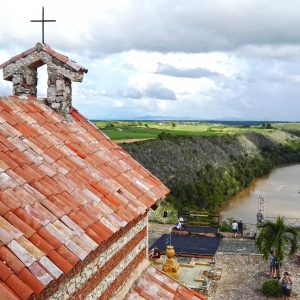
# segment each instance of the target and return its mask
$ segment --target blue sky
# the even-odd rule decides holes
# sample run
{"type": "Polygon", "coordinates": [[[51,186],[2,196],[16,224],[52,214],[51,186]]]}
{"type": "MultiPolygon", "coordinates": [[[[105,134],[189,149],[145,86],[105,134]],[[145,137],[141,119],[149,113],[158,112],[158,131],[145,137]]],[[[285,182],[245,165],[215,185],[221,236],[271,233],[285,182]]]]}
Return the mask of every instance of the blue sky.
{"type": "MultiPolygon", "coordinates": [[[[36,23],[29,23],[30,19],[37,19],[41,17],[41,7],[45,5],[45,18],[56,19],[56,23],[45,24],[45,40],[51,47],[75,60],[89,70],[82,83],[73,84],[73,105],[89,118],[98,119],[129,119],[145,116],[157,116],[179,118],[210,119],[284,120],[299,121],[300,97],[300,2],[296,0],[246,0],[135,0],[85,1],[31,0],[27,1],[16,0],[0,4],[1,17],[0,22],[0,63],[16,54],[34,45],[41,40],[41,26],[36,23]]],[[[43,96],[46,90],[46,77],[45,68],[39,71],[39,94],[43,96]]],[[[11,95],[11,83],[0,80],[0,95],[11,95]]]]}

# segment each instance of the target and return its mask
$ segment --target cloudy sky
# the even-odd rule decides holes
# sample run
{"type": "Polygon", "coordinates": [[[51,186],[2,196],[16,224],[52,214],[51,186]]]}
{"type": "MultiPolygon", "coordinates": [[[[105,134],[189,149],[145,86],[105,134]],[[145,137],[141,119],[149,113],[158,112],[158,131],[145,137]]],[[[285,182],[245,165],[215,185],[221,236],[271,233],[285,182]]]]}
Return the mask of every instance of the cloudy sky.
{"type": "MultiPolygon", "coordinates": [[[[45,24],[45,40],[51,47],[75,60],[89,70],[82,83],[73,83],[73,105],[89,118],[96,119],[130,119],[140,117],[155,116],[179,118],[210,119],[284,120],[300,121],[300,2],[296,0],[102,0],[76,1],[62,0],[13,0],[0,2],[0,63],[41,41],[41,26],[37,23],[29,23],[30,19],[40,19],[42,6],[45,6],[45,18],[56,19],[56,23],[45,24]]],[[[39,95],[45,96],[46,90],[45,66],[39,69],[39,95]]],[[[6,82],[0,79],[0,95],[11,95],[11,82],[6,82]]]]}

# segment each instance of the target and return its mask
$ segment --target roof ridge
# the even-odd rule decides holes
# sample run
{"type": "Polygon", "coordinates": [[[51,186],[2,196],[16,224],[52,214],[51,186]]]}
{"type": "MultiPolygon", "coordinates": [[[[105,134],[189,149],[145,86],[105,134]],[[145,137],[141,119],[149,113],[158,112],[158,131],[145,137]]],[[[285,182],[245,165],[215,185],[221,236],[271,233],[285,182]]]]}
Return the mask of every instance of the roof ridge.
{"type": "Polygon", "coordinates": [[[9,64],[14,63],[20,59],[26,57],[35,51],[39,51],[38,52],[42,50],[47,53],[51,56],[54,57],[63,63],[67,65],[73,69],[78,72],[82,72],[87,73],[88,71],[89,70],[79,64],[75,61],[72,60],[67,56],[58,52],[52,48],[49,46],[51,45],[38,43],[33,47],[28,49],[12,57],[8,60],[0,65],[0,69],[2,69],[9,65],[9,64]]]}

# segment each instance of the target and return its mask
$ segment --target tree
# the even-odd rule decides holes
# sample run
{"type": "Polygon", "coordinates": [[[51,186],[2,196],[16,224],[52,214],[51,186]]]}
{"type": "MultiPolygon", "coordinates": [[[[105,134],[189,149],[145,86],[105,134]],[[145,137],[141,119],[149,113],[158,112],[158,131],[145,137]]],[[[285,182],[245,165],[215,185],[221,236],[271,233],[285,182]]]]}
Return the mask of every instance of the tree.
{"type": "Polygon", "coordinates": [[[256,244],[259,250],[263,256],[263,258],[267,260],[271,250],[275,250],[277,259],[279,263],[282,263],[285,255],[292,257],[296,252],[298,248],[298,241],[299,231],[295,228],[284,223],[286,218],[278,216],[275,222],[268,220],[259,225],[259,232],[256,240],[256,244]]]}

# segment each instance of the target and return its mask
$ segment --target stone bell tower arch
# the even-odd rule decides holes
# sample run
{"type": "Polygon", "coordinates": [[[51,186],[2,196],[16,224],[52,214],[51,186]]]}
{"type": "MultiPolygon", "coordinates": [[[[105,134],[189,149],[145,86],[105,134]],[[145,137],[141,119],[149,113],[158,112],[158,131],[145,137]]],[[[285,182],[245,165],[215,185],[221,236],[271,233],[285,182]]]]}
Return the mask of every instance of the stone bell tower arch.
{"type": "Polygon", "coordinates": [[[38,76],[37,68],[46,64],[47,66],[48,79],[47,84],[47,97],[45,101],[47,105],[64,116],[68,120],[70,117],[69,113],[72,106],[72,81],[77,82],[82,82],[84,74],[88,72],[88,70],[66,56],[55,51],[46,44],[37,43],[36,46],[25,51],[20,54],[13,57],[9,60],[1,65],[0,64],[0,69],[3,69],[3,78],[8,81],[12,81],[13,85],[13,94],[19,96],[24,95],[33,96],[37,96],[37,88],[38,76]]]}

